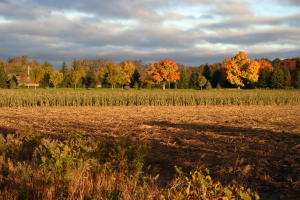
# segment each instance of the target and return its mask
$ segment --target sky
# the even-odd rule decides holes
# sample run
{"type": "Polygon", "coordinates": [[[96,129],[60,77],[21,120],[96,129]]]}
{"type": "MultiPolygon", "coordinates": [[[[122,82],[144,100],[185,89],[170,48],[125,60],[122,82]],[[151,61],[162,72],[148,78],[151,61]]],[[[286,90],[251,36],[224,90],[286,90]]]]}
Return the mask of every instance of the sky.
{"type": "Polygon", "coordinates": [[[161,59],[170,58],[180,63],[197,66],[202,63],[212,63],[221,62],[224,58],[233,56],[240,51],[246,51],[251,58],[290,58],[300,56],[300,0],[165,0],[0,0],[0,58],[5,59],[25,55],[42,62],[47,60],[55,64],[65,61],[69,62],[74,59],[98,59],[103,58],[118,62],[125,60],[142,60],[146,62],[155,62],[161,59]]]}

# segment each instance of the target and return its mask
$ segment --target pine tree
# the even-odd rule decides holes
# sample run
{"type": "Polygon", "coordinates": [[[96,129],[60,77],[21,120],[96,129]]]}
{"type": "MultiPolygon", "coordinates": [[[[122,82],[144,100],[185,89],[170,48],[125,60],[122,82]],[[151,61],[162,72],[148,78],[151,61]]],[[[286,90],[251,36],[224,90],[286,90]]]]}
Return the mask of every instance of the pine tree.
{"type": "Polygon", "coordinates": [[[212,86],[212,87],[216,88],[218,84],[221,84],[222,80],[222,72],[220,68],[218,69],[216,69],[213,73],[211,82],[212,86]]]}
{"type": "Polygon", "coordinates": [[[1,61],[0,63],[0,88],[6,88],[7,86],[7,81],[8,77],[6,72],[4,68],[4,65],[1,61]]]}
{"type": "Polygon", "coordinates": [[[299,71],[300,69],[300,57],[298,57],[296,63],[297,63],[296,67],[299,71]]]}
{"type": "Polygon", "coordinates": [[[210,81],[212,80],[212,72],[209,65],[207,64],[205,64],[204,69],[202,75],[203,73],[203,77],[204,75],[206,79],[210,81]]]}
{"type": "Polygon", "coordinates": [[[17,87],[18,86],[18,82],[16,76],[13,76],[9,81],[9,88],[12,89],[17,87]]]}
{"type": "Polygon", "coordinates": [[[64,61],[61,66],[61,68],[60,72],[62,72],[63,76],[63,81],[61,85],[63,86],[61,87],[69,87],[71,84],[70,75],[66,62],[64,61]]]}
{"type": "Polygon", "coordinates": [[[208,80],[205,86],[205,89],[209,90],[212,89],[212,86],[209,80],[208,80]]]}
{"type": "Polygon", "coordinates": [[[91,67],[90,67],[86,75],[85,82],[85,87],[88,88],[95,88],[96,86],[96,75],[94,69],[91,67]]]}
{"type": "Polygon", "coordinates": [[[296,71],[296,75],[294,83],[294,87],[300,89],[300,69],[296,71]]]}
{"type": "Polygon", "coordinates": [[[185,67],[183,66],[185,65],[182,65],[180,71],[180,78],[178,82],[177,87],[180,89],[187,89],[189,85],[188,80],[188,79],[185,67]]]}
{"type": "Polygon", "coordinates": [[[284,73],[281,67],[274,67],[272,74],[271,72],[270,83],[270,87],[273,88],[278,88],[276,89],[284,88],[285,86],[284,73]]]}
{"type": "Polygon", "coordinates": [[[189,88],[196,89],[198,88],[198,74],[196,72],[192,72],[191,76],[190,77],[189,84],[189,88]]]}
{"type": "Polygon", "coordinates": [[[137,69],[136,68],[131,78],[130,87],[133,88],[140,87],[141,85],[140,75],[137,69]]]}
{"type": "Polygon", "coordinates": [[[271,73],[271,70],[268,68],[264,68],[260,70],[259,74],[259,78],[257,83],[257,87],[262,88],[267,88],[269,85],[271,73]]]}

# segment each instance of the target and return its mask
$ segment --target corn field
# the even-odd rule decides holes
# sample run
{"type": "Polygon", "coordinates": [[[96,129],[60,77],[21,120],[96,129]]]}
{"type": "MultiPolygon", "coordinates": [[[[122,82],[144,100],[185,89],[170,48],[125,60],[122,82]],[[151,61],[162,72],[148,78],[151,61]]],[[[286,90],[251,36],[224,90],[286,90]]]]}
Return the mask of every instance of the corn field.
{"type": "Polygon", "coordinates": [[[49,90],[45,89],[40,90],[20,89],[14,90],[0,90],[0,107],[21,107],[44,106],[186,106],[209,105],[295,105],[300,104],[300,90],[232,90],[186,91],[165,92],[155,91],[139,91],[135,90],[110,92],[99,90],[49,90]]]}

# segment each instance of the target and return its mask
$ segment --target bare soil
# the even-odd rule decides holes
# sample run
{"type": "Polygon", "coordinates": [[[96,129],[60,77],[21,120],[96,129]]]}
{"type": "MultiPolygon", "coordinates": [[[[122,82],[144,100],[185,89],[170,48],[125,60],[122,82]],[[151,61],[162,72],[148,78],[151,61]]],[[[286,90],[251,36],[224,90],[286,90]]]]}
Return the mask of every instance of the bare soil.
{"type": "Polygon", "coordinates": [[[233,179],[259,191],[261,195],[267,199],[300,199],[300,106],[208,106],[186,107],[143,107],[47,107],[25,108],[0,108],[0,132],[9,133],[26,129],[31,127],[47,136],[62,137],[71,132],[83,131],[99,139],[126,136],[134,137],[146,142],[149,146],[149,154],[145,165],[150,165],[151,173],[159,173],[161,184],[167,183],[174,174],[174,165],[180,166],[187,170],[199,168],[209,168],[213,176],[223,182],[233,179]]]}

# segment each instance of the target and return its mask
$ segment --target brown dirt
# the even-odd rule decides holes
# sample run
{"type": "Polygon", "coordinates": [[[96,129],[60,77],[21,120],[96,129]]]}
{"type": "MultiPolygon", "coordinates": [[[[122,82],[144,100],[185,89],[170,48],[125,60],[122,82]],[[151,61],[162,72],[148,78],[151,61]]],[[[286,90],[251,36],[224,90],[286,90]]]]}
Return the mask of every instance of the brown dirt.
{"type": "Polygon", "coordinates": [[[251,187],[271,196],[275,199],[298,199],[300,192],[300,106],[200,106],[196,107],[48,107],[26,108],[0,108],[0,131],[6,133],[25,129],[31,126],[36,130],[47,135],[63,136],[70,132],[84,131],[88,134],[104,137],[116,137],[129,135],[147,142],[150,149],[146,164],[151,166],[152,172],[161,174],[162,182],[168,181],[174,173],[174,165],[179,165],[186,169],[203,168],[208,167],[215,177],[225,182],[231,179],[235,179],[251,187]]]}

